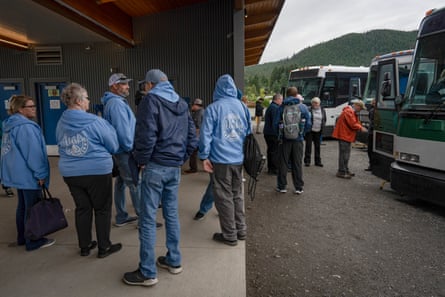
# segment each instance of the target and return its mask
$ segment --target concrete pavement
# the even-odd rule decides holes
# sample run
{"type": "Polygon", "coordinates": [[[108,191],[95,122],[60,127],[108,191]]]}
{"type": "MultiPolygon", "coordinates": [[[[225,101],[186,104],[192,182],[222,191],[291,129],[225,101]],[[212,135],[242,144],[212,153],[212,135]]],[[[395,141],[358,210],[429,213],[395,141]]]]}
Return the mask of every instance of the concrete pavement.
{"type": "MultiPolygon", "coordinates": [[[[198,209],[200,200],[209,180],[208,174],[201,172],[194,174],[182,175],[179,193],[179,204],[181,227],[181,247],[184,271],[180,274],[174,276],[163,269],[158,270],[159,283],[153,287],[127,286],[121,280],[124,272],[132,271],[137,268],[139,257],[139,246],[138,233],[134,224],[118,228],[113,226],[111,232],[112,243],[122,242],[123,247],[121,251],[103,259],[97,259],[97,248],[87,257],[80,257],[74,225],[74,202],[57,169],[58,157],[50,157],[51,171],[51,179],[50,190],[53,196],[60,198],[65,209],[69,227],[63,230],[48,236],[57,240],[54,246],[30,252],[25,251],[24,247],[9,247],[10,243],[16,240],[15,213],[17,197],[9,198],[0,191],[0,296],[9,297],[117,297],[125,296],[176,297],[199,297],[203,296],[222,297],[246,297],[245,248],[245,242],[239,241],[237,247],[232,247],[212,241],[213,232],[221,232],[216,210],[213,208],[202,221],[194,221],[193,217],[198,209]]],[[[165,241],[165,231],[164,227],[157,232],[156,254],[160,256],[166,254],[165,241]]],[[[133,212],[128,194],[127,196],[128,211],[133,212]]],[[[161,211],[158,211],[158,221],[163,222],[161,211]]]]}

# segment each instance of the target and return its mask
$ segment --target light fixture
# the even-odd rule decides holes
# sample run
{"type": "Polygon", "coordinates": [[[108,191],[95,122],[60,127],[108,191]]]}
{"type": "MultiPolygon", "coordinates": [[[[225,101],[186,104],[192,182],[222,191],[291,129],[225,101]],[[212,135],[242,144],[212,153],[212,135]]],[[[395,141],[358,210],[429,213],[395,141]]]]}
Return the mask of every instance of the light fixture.
{"type": "Polygon", "coordinates": [[[245,7],[244,12],[244,17],[247,18],[248,18],[247,10],[245,7]]]}
{"type": "Polygon", "coordinates": [[[15,40],[11,38],[1,35],[0,36],[0,45],[3,46],[4,46],[18,50],[27,50],[29,49],[29,45],[26,43],[21,41],[15,40]]]}

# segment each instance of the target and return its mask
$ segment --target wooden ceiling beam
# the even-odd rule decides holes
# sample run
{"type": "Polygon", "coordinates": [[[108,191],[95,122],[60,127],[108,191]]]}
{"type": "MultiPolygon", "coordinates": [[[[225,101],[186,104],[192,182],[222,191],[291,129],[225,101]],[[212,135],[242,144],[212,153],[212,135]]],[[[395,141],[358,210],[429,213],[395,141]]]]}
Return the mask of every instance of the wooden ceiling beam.
{"type": "Polygon", "coordinates": [[[87,0],[59,0],[55,1],[51,0],[32,0],[35,2],[57,13],[102,36],[127,48],[133,47],[134,45],[132,20],[131,16],[127,15],[113,4],[102,5],[100,6],[93,1],[87,0]]]}
{"type": "Polygon", "coordinates": [[[275,11],[268,11],[270,12],[263,13],[256,15],[248,15],[248,16],[245,20],[245,25],[247,26],[252,25],[256,25],[260,23],[267,22],[274,22],[278,16],[275,11]]]}

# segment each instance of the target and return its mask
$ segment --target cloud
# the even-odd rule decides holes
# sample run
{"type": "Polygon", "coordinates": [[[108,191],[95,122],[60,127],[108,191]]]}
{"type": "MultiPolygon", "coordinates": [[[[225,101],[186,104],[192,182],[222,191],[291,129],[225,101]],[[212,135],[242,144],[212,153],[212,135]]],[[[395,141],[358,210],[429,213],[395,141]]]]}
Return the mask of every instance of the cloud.
{"type": "Polygon", "coordinates": [[[426,11],[432,8],[441,8],[444,4],[443,0],[376,0],[372,1],[338,0],[334,1],[286,0],[280,15],[261,59],[261,63],[280,60],[289,57],[307,47],[342,36],[349,33],[361,33],[377,29],[391,29],[405,31],[417,30],[420,23],[426,11]]]}

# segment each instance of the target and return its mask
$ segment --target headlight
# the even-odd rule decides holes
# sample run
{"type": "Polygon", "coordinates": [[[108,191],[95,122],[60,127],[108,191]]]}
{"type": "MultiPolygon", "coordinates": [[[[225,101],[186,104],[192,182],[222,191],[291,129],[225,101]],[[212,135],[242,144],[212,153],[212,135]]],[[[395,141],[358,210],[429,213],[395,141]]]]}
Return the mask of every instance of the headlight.
{"type": "Polygon", "coordinates": [[[405,161],[414,162],[419,163],[420,159],[419,155],[406,153],[400,152],[400,160],[405,161]]]}

